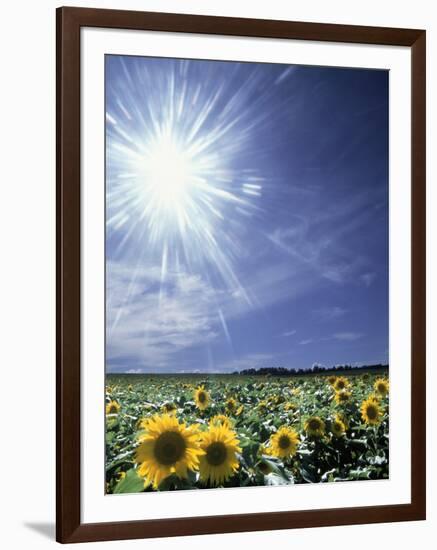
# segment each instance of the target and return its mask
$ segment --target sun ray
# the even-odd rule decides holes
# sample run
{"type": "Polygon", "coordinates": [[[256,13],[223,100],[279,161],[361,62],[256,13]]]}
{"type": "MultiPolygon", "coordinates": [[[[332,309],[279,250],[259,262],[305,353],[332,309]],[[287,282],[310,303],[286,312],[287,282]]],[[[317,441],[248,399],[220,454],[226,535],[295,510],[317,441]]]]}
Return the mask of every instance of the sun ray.
{"type": "MultiPolygon", "coordinates": [[[[119,239],[117,252],[125,254],[127,246],[135,250],[140,241],[161,265],[161,283],[165,283],[166,273],[182,267],[186,272],[209,271],[227,288],[241,291],[242,287],[235,268],[235,260],[239,255],[238,237],[244,229],[246,219],[262,212],[261,200],[264,180],[263,175],[251,166],[241,166],[241,151],[247,154],[249,135],[261,116],[248,106],[247,98],[257,87],[257,73],[237,87],[228,85],[226,80],[219,87],[199,78],[195,62],[167,60],[166,66],[142,59],[127,64],[120,58],[124,86],[111,89],[111,111],[107,113],[107,236],[119,239]],[[232,240],[227,235],[231,223],[233,231],[232,240]]],[[[239,63],[233,73],[238,75],[239,63]]]]}

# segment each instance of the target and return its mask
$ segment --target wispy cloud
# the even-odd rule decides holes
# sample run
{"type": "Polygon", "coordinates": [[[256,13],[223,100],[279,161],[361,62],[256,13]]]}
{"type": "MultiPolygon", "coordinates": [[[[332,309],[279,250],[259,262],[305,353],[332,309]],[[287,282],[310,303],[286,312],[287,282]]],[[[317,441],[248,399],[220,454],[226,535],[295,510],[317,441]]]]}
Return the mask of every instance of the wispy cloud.
{"type": "Polygon", "coordinates": [[[333,306],[331,307],[326,307],[315,309],[313,310],[313,314],[318,320],[323,321],[328,321],[342,317],[346,314],[348,310],[344,308],[337,306],[333,306]]]}
{"type": "Polygon", "coordinates": [[[332,338],[336,340],[343,341],[355,341],[362,338],[364,336],[362,333],[354,332],[342,332],[338,333],[335,333],[332,338]]]}
{"type": "Polygon", "coordinates": [[[324,205],[314,202],[318,206],[314,210],[308,209],[302,214],[291,216],[287,226],[279,226],[267,235],[269,239],[277,248],[293,257],[294,261],[298,263],[300,271],[304,268],[311,271],[314,277],[327,280],[338,285],[355,282],[362,272],[364,275],[363,283],[370,285],[373,281],[375,275],[371,269],[372,264],[367,254],[360,253],[356,247],[351,246],[350,235],[367,226],[375,215],[373,206],[375,202],[385,197],[386,188],[382,187],[370,195],[367,190],[356,194],[352,199],[350,195],[345,195],[343,199],[324,205]]]}
{"type": "Polygon", "coordinates": [[[290,330],[288,331],[287,331],[281,334],[281,336],[285,337],[289,337],[295,335],[297,332],[297,330],[290,330]]]}
{"type": "Polygon", "coordinates": [[[306,339],[299,342],[300,345],[307,345],[311,343],[313,343],[314,340],[312,339],[306,339]]]}
{"type": "Polygon", "coordinates": [[[278,228],[267,236],[271,242],[299,262],[300,267],[310,271],[314,277],[325,279],[337,284],[342,284],[352,279],[355,273],[365,265],[365,260],[359,255],[340,249],[336,243],[334,232],[330,234],[322,233],[317,237],[313,236],[319,232],[305,219],[301,219],[297,225],[285,228],[278,228]]]}
{"type": "Polygon", "coordinates": [[[320,342],[328,342],[336,340],[339,341],[350,342],[358,340],[364,337],[364,334],[357,332],[341,332],[319,338],[314,339],[310,338],[303,340],[298,343],[301,345],[306,345],[311,343],[320,342]]]}
{"type": "Polygon", "coordinates": [[[254,269],[244,275],[244,289],[250,300],[249,304],[239,293],[223,293],[220,297],[222,304],[222,309],[226,314],[227,318],[241,317],[249,312],[253,314],[258,310],[264,309],[276,304],[301,296],[310,291],[314,287],[312,277],[306,277],[297,271],[289,258],[282,258],[273,262],[266,258],[254,269]]]}
{"type": "Polygon", "coordinates": [[[178,352],[211,342],[217,337],[219,330],[219,322],[215,305],[217,292],[198,276],[186,274],[168,274],[165,283],[161,286],[158,281],[156,270],[143,268],[132,277],[133,269],[110,263],[108,267],[108,295],[110,299],[110,306],[107,310],[107,354],[109,363],[120,364],[122,359],[130,370],[154,369],[158,370],[175,365],[178,352]],[[135,365],[128,364],[131,357],[135,365]]]}
{"type": "Polygon", "coordinates": [[[376,279],[377,275],[375,272],[369,272],[361,275],[360,278],[364,284],[365,286],[370,287],[371,285],[374,281],[376,279]]]}

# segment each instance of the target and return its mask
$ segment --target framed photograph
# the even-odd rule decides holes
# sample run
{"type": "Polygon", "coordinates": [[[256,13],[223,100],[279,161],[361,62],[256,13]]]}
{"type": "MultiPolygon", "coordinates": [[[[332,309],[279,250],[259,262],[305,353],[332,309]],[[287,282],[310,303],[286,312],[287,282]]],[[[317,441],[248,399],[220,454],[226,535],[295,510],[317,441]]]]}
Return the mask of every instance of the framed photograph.
{"type": "Polygon", "coordinates": [[[425,31],[419,30],[60,7],[57,11],[57,540],[62,543],[425,519],[425,31]]]}

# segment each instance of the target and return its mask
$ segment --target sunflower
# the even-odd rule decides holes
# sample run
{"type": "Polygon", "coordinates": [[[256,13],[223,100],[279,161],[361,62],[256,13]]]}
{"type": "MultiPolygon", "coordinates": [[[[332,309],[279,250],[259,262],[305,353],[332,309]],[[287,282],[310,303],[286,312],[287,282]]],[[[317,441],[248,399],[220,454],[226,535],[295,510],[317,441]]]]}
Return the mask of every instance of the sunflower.
{"type": "Polygon", "coordinates": [[[118,414],[121,408],[120,404],[116,401],[115,400],[111,400],[106,406],[106,413],[107,415],[114,414],[118,414]]]}
{"type": "Polygon", "coordinates": [[[235,411],[236,416],[240,416],[244,410],[244,406],[242,405],[240,405],[236,411],[236,413],[235,411]]]}
{"type": "Polygon", "coordinates": [[[237,406],[237,404],[236,400],[232,397],[231,397],[227,399],[226,404],[226,409],[231,413],[235,411],[237,406]]]}
{"type": "Polygon", "coordinates": [[[336,437],[340,437],[344,435],[346,430],[346,426],[340,417],[337,415],[331,422],[331,430],[334,436],[336,437]]]}
{"type": "Polygon", "coordinates": [[[347,417],[344,413],[337,413],[335,418],[341,421],[343,424],[345,428],[345,431],[349,430],[350,425],[347,417]]]}
{"type": "Polygon", "coordinates": [[[222,425],[228,428],[232,428],[232,422],[230,418],[223,414],[219,414],[214,416],[209,420],[209,424],[210,426],[217,425],[222,425]]]}
{"type": "Polygon", "coordinates": [[[150,417],[146,418],[141,418],[137,420],[136,426],[138,430],[146,430],[147,428],[148,423],[150,419],[150,417]]]}
{"type": "Polygon", "coordinates": [[[334,389],[337,391],[341,391],[346,389],[349,385],[349,381],[347,378],[343,377],[337,377],[333,385],[334,389]]]}
{"type": "Polygon", "coordinates": [[[362,402],[361,409],[361,415],[363,420],[366,424],[373,425],[378,425],[381,420],[381,410],[377,401],[374,396],[371,396],[362,402]]]}
{"type": "Polygon", "coordinates": [[[209,406],[210,402],[210,397],[209,393],[205,390],[204,386],[200,386],[195,390],[194,395],[195,403],[199,410],[203,411],[204,410],[209,406]]]}
{"type": "Polygon", "coordinates": [[[334,375],[329,375],[327,379],[328,383],[332,386],[335,384],[337,377],[334,375]]]}
{"type": "Polygon", "coordinates": [[[145,487],[151,484],[156,489],[163,480],[172,474],[176,474],[180,478],[186,478],[189,470],[196,470],[199,466],[199,459],[204,453],[199,445],[199,438],[195,425],[188,427],[183,423],[179,423],[176,416],[167,414],[153,416],[144,423],[145,431],[139,435],[140,444],[136,452],[135,461],[139,464],[138,473],[143,478],[145,487]]]}
{"type": "Polygon", "coordinates": [[[167,402],[162,405],[162,412],[167,413],[171,413],[176,411],[177,407],[175,403],[171,402],[167,402]]]}
{"type": "Polygon", "coordinates": [[[334,398],[336,403],[340,405],[346,403],[350,400],[351,396],[351,393],[346,390],[343,390],[335,392],[335,396],[334,398]]]}
{"type": "Polygon", "coordinates": [[[305,421],[304,428],[308,435],[314,437],[320,437],[324,435],[325,428],[325,424],[321,418],[316,416],[314,416],[309,418],[305,421]]]}
{"type": "Polygon", "coordinates": [[[202,433],[201,446],[204,454],[200,458],[200,480],[211,485],[218,485],[229,479],[238,470],[239,465],[236,453],[242,452],[235,432],[228,427],[223,425],[210,425],[209,431],[202,433]]]}
{"type": "Polygon", "coordinates": [[[297,448],[299,441],[299,436],[297,432],[293,429],[286,426],[282,426],[277,432],[270,437],[271,454],[279,458],[283,458],[293,456],[296,454],[297,448]]]}
{"type": "Polygon", "coordinates": [[[286,402],[284,406],[284,411],[295,411],[297,408],[296,404],[292,402],[286,402]]]}
{"type": "Polygon", "coordinates": [[[266,447],[262,442],[259,446],[258,450],[258,454],[261,456],[264,454],[270,454],[270,448],[266,447]]]}
{"type": "Polygon", "coordinates": [[[374,384],[374,388],[377,393],[378,394],[384,397],[389,393],[389,381],[386,379],[382,378],[378,378],[375,382],[374,384]]]}

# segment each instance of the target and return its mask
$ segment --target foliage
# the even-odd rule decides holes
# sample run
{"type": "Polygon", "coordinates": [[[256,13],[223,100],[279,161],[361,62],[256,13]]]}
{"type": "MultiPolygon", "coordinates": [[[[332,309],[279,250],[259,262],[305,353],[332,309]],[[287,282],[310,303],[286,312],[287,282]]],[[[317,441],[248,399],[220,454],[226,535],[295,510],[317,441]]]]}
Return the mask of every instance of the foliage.
{"type": "Polygon", "coordinates": [[[388,370],[388,365],[380,364],[356,366],[348,365],[336,365],[329,367],[316,364],[309,369],[293,369],[282,367],[272,367],[250,368],[235,372],[232,374],[247,375],[253,376],[256,375],[267,376],[265,375],[280,376],[284,376],[303,375],[311,373],[316,374],[323,374],[336,373],[353,370],[356,372],[358,371],[381,372],[388,370]]]}
{"type": "MultiPolygon", "coordinates": [[[[106,488],[108,493],[123,493],[156,490],[149,486],[144,486],[144,481],[138,474],[138,465],[135,461],[139,433],[143,433],[148,419],[157,414],[175,414],[179,420],[189,426],[196,425],[200,437],[210,429],[209,420],[218,415],[226,415],[238,441],[238,468],[231,477],[218,486],[228,487],[330,482],[389,478],[388,395],[374,395],[374,382],[388,372],[366,373],[351,371],[340,376],[347,377],[350,396],[345,403],[337,398],[332,376],[322,375],[288,377],[220,375],[107,375],[106,403],[117,402],[120,406],[118,412],[106,415],[106,488]],[[297,450],[281,458],[272,446],[273,436],[284,426],[293,430],[298,436],[297,450]],[[368,398],[377,400],[380,415],[376,424],[367,424],[362,415],[362,405],[368,398]],[[208,393],[208,407],[203,410],[196,406],[195,391],[202,386],[208,393]],[[324,428],[315,435],[308,435],[308,420],[315,417],[321,419],[324,428]],[[237,405],[231,409],[226,405],[231,398],[237,405]]],[[[201,480],[197,471],[188,471],[187,478],[181,479],[173,474],[162,481],[157,490],[194,489],[211,487],[201,480]]]]}

